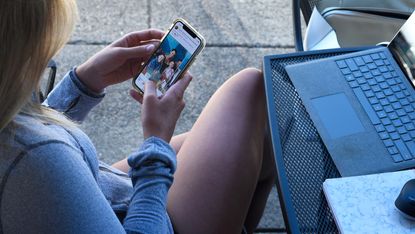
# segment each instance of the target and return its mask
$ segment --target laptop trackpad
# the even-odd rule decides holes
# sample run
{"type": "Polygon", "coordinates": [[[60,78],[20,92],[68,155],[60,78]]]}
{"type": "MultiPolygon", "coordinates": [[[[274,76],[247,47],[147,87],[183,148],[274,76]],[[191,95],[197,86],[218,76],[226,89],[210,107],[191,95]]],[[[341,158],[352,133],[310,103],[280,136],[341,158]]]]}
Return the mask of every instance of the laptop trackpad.
{"type": "Polygon", "coordinates": [[[337,138],[364,131],[364,128],[357,115],[348,100],[344,93],[335,94],[311,99],[312,104],[317,112],[317,114],[321,121],[324,127],[329,134],[331,138],[337,138]]]}

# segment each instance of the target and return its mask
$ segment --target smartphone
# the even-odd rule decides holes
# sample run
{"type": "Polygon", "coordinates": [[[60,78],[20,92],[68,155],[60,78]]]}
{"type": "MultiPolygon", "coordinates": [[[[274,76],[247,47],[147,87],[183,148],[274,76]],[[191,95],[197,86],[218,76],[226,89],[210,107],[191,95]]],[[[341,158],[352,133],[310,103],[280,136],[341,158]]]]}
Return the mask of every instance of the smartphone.
{"type": "Polygon", "coordinates": [[[144,85],[146,81],[151,80],[157,84],[157,95],[160,96],[164,94],[173,84],[177,82],[190,66],[196,57],[205,46],[205,39],[188,23],[182,19],[176,19],[163,38],[158,46],[143,67],[139,73],[133,80],[133,87],[142,94],[144,94],[144,85]]]}

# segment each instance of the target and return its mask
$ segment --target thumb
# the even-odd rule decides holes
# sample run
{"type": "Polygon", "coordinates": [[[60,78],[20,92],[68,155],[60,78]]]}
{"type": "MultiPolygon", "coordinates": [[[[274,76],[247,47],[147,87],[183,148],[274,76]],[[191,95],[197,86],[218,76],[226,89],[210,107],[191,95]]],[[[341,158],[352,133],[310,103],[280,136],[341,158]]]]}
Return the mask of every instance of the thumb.
{"type": "Polygon", "coordinates": [[[157,96],[156,87],[156,83],[150,80],[149,80],[147,81],[146,81],[145,85],[144,98],[151,96],[157,96]]]}
{"type": "Polygon", "coordinates": [[[143,57],[152,53],[155,47],[153,44],[148,44],[146,45],[138,46],[134,47],[124,48],[121,50],[124,55],[126,59],[130,59],[134,58],[143,57]]]}

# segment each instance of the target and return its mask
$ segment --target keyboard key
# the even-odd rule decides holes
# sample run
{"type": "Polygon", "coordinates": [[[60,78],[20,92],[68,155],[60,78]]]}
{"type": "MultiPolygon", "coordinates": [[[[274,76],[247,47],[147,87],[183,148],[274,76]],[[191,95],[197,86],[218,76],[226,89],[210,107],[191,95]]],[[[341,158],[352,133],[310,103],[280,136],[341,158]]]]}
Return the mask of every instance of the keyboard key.
{"type": "Polygon", "coordinates": [[[361,77],[364,75],[359,71],[354,71],[353,74],[354,77],[359,78],[357,77],[361,77]]]}
{"type": "Polygon", "coordinates": [[[383,76],[385,79],[389,79],[392,78],[392,74],[389,72],[385,72],[384,74],[383,72],[383,76]]]}
{"type": "Polygon", "coordinates": [[[381,66],[378,68],[381,73],[385,73],[389,71],[387,67],[385,66],[381,66]]]}
{"type": "Polygon", "coordinates": [[[399,85],[393,85],[392,87],[391,85],[391,90],[394,92],[398,92],[402,90],[400,89],[399,85]]]}
{"type": "MultiPolygon", "coordinates": [[[[410,95],[409,91],[405,90],[403,92],[406,96],[410,96],[410,95]]],[[[411,103],[412,101],[408,99],[411,103]]]]}
{"type": "Polygon", "coordinates": [[[415,130],[415,126],[414,123],[407,123],[406,125],[405,123],[405,128],[409,131],[415,130]]]}
{"type": "Polygon", "coordinates": [[[377,66],[373,63],[368,63],[367,65],[370,70],[377,69],[377,66]]]}
{"type": "Polygon", "coordinates": [[[407,131],[404,126],[399,127],[397,128],[397,132],[401,135],[407,133],[407,131]]]}
{"type": "Polygon", "coordinates": [[[415,130],[411,131],[409,133],[411,137],[411,138],[415,139],[415,130]]]}
{"type": "Polygon", "coordinates": [[[400,139],[400,135],[396,132],[392,132],[394,133],[390,133],[390,136],[392,140],[396,140],[400,139]]]}
{"type": "Polygon", "coordinates": [[[365,64],[364,60],[360,57],[356,57],[353,59],[355,63],[359,66],[361,66],[365,65],[365,64]]]}
{"type": "Polygon", "coordinates": [[[406,142],[407,141],[413,140],[412,139],[409,134],[402,134],[401,136],[402,140],[406,142]]]}
{"type": "Polygon", "coordinates": [[[375,105],[379,107],[377,108],[374,106],[372,107],[377,111],[378,111],[382,109],[383,108],[379,105],[378,104],[379,102],[377,98],[375,97],[370,98],[368,99],[370,104],[374,105],[377,104],[375,105]]]}
{"type": "Polygon", "coordinates": [[[384,64],[389,65],[390,65],[390,64],[389,60],[385,59],[384,62],[384,64]]]}
{"type": "Polygon", "coordinates": [[[375,60],[374,62],[377,66],[381,66],[384,65],[384,64],[383,60],[375,60]]]}
{"type": "Polygon", "coordinates": [[[349,82],[349,84],[351,88],[355,88],[359,86],[359,84],[355,81],[351,81],[353,82],[349,82]]]}
{"type": "Polygon", "coordinates": [[[398,149],[394,146],[390,147],[387,148],[390,154],[393,155],[394,154],[398,154],[399,153],[398,149]]]}
{"type": "Polygon", "coordinates": [[[386,130],[384,126],[380,124],[376,125],[374,125],[377,132],[382,132],[386,130]]]}
{"type": "Polygon", "coordinates": [[[386,147],[390,147],[394,146],[393,141],[389,139],[384,140],[383,142],[386,147]]]}
{"type": "Polygon", "coordinates": [[[380,112],[377,112],[377,114],[379,118],[383,118],[387,117],[387,116],[386,112],[382,111],[378,111],[380,112]]]}
{"type": "Polygon", "coordinates": [[[381,72],[377,69],[373,69],[371,72],[373,76],[380,76],[381,74],[381,72]]]}
{"type": "Polygon", "coordinates": [[[379,92],[375,93],[375,94],[378,99],[381,99],[385,98],[385,94],[384,96],[383,92],[379,92]]]}
{"type": "Polygon", "coordinates": [[[341,72],[344,74],[342,75],[346,75],[351,74],[351,70],[348,68],[344,68],[342,70],[341,68],[341,72]]]}
{"type": "Polygon", "coordinates": [[[353,71],[357,71],[358,69],[357,65],[355,63],[353,60],[354,59],[348,58],[350,59],[346,59],[345,61],[352,72],[353,71]]]}
{"type": "Polygon", "coordinates": [[[370,86],[367,84],[363,84],[362,86],[361,84],[361,89],[365,91],[370,90],[370,86]]]}
{"type": "Polygon", "coordinates": [[[398,115],[396,113],[392,112],[393,113],[389,113],[388,116],[391,120],[397,119],[398,117],[398,115]]]}
{"type": "Polygon", "coordinates": [[[340,60],[336,61],[337,64],[340,69],[348,67],[347,66],[347,65],[344,60],[340,60]]]}
{"type": "Polygon", "coordinates": [[[384,106],[389,105],[389,101],[385,98],[381,99],[379,99],[381,105],[384,106]]]}
{"type": "Polygon", "coordinates": [[[392,155],[392,158],[395,163],[397,163],[403,161],[403,159],[400,154],[396,154],[392,155]]]}
{"type": "Polygon", "coordinates": [[[365,65],[366,66],[361,66],[360,69],[361,72],[364,73],[369,72],[369,68],[365,65]]]}
{"type": "Polygon", "coordinates": [[[391,105],[388,105],[384,106],[384,108],[385,112],[389,113],[394,112],[394,111],[391,105]]]}
{"type": "Polygon", "coordinates": [[[385,129],[388,133],[392,133],[396,131],[396,129],[393,125],[389,125],[385,127],[385,129]]]}
{"type": "Polygon", "coordinates": [[[373,59],[368,55],[364,55],[366,56],[362,56],[362,57],[365,62],[365,63],[369,63],[373,62],[373,59]]]}
{"type": "Polygon", "coordinates": [[[398,149],[398,150],[404,159],[404,160],[408,160],[413,158],[412,157],[404,142],[401,140],[398,140],[394,141],[395,145],[398,149]]]}
{"type": "Polygon", "coordinates": [[[377,60],[380,59],[380,58],[379,54],[375,53],[374,53],[370,55],[373,60],[377,60]]]}
{"type": "Polygon", "coordinates": [[[366,97],[370,98],[375,96],[375,95],[372,90],[367,90],[369,91],[365,91],[365,93],[366,97]]]}
{"type": "Polygon", "coordinates": [[[363,76],[367,79],[373,78],[372,74],[369,72],[365,72],[367,73],[363,73],[363,76]]]}
{"type": "Polygon", "coordinates": [[[383,59],[386,59],[386,54],[385,56],[384,52],[379,52],[379,56],[383,59]]]}
{"type": "Polygon", "coordinates": [[[383,118],[382,120],[381,118],[381,123],[386,126],[387,125],[392,124],[392,121],[391,120],[387,118],[383,118]]]}
{"type": "Polygon", "coordinates": [[[364,109],[368,115],[369,119],[371,120],[372,124],[378,124],[380,123],[379,119],[376,114],[371,105],[368,101],[366,97],[364,96],[363,91],[359,88],[354,88],[353,90],[356,96],[364,109]]]}
{"type": "Polygon", "coordinates": [[[389,86],[391,86],[397,84],[395,80],[396,79],[387,79],[386,81],[389,86]]]}
{"type": "Polygon", "coordinates": [[[379,85],[381,89],[386,89],[390,86],[385,82],[380,82],[379,85]]]}
{"type": "Polygon", "coordinates": [[[405,123],[410,123],[411,121],[409,117],[410,116],[402,116],[401,119],[402,123],[407,124],[405,123]]]}
{"type": "Polygon", "coordinates": [[[353,81],[355,80],[354,76],[350,75],[345,75],[345,78],[348,82],[353,81]]]}
{"type": "Polygon", "coordinates": [[[379,135],[382,140],[385,140],[390,138],[388,133],[384,132],[380,132],[379,135]]]}
{"type": "Polygon", "coordinates": [[[412,119],[410,120],[415,120],[415,113],[409,113],[408,116],[412,119]]]}
{"type": "Polygon", "coordinates": [[[383,90],[384,94],[387,96],[393,95],[393,91],[391,89],[387,88],[388,89],[383,90]]]}
{"type": "Polygon", "coordinates": [[[393,77],[394,77],[398,76],[394,69],[392,65],[391,65],[387,67],[390,69],[388,70],[390,70],[393,77]]]}
{"type": "Polygon", "coordinates": [[[366,83],[366,79],[362,78],[357,78],[356,81],[357,81],[359,85],[364,84],[366,83]]]}
{"type": "Polygon", "coordinates": [[[403,125],[402,121],[399,119],[395,119],[397,120],[393,120],[392,122],[395,127],[399,127],[403,125]]]}

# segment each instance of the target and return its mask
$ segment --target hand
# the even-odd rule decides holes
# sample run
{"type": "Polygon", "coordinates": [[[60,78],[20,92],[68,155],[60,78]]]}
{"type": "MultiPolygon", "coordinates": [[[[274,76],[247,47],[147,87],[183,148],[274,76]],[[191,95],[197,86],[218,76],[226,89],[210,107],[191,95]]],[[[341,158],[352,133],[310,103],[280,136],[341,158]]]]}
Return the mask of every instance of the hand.
{"type": "Polygon", "coordinates": [[[116,41],[103,49],[77,68],[76,72],[79,78],[87,87],[96,92],[101,92],[106,87],[110,85],[122,82],[136,75],[142,67],[142,63],[147,60],[163,36],[165,32],[155,29],[145,30],[131,33],[116,41]]]}
{"type": "Polygon", "coordinates": [[[173,85],[161,98],[157,97],[156,88],[156,84],[152,81],[146,81],[144,96],[133,90],[130,91],[131,96],[138,101],[143,104],[142,111],[142,123],[144,136],[145,140],[149,137],[154,136],[159,137],[169,143],[173,135],[176,123],[185,105],[183,98],[184,92],[192,79],[192,76],[188,73],[186,73],[183,78],[173,85]]]}

